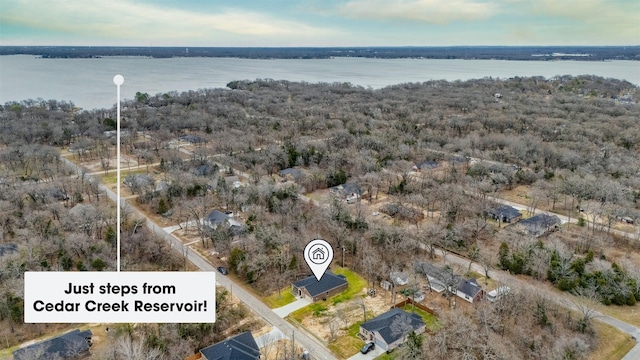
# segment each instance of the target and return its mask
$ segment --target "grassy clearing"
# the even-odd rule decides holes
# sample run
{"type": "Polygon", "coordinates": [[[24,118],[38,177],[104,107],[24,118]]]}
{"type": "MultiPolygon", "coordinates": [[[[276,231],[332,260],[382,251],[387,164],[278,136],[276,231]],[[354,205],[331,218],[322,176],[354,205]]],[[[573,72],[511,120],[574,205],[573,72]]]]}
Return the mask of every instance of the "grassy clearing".
{"type": "MultiPolygon", "coordinates": [[[[117,174],[116,172],[112,172],[110,171],[108,175],[98,175],[101,180],[102,184],[113,184],[117,183],[116,178],[117,178],[117,174]]],[[[121,169],[121,179],[125,179],[123,178],[128,175],[141,174],[147,174],[147,173],[146,169],[139,169],[128,171],[125,169],[121,169]]]]}
{"type": "Polygon", "coordinates": [[[354,272],[346,268],[337,268],[332,271],[336,274],[343,275],[346,279],[348,283],[348,287],[346,291],[340,294],[336,295],[329,300],[335,305],[341,302],[349,300],[354,296],[362,291],[365,287],[367,283],[365,279],[364,279],[354,272]]]}
{"type": "Polygon", "coordinates": [[[622,359],[635,345],[635,341],[627,334],[622,332],[607,324],[598,321],[594,321],[593,324],[598,334],[598,343],[597,348],[594,352],[590,354],[589,359],[592,360],[604,359],[617,360],[622,359]]]}
{"type": "Polygon", "coordinates": [[[297,322],[301,323],[303,319],[309,316],[313,316],[318,317],[322,316],[328,309],[324,302],[317,302],[297,310],[289,314],[289,317],[293,318],[297,322]]]}
{"type": "Polygon", "coordinates": [[[635,304],[637,305],[631,306],[625,306],[611,305],[597,304],[596,309],[604,314],[620,320],[624,321],[637,327],[640,327],[640,303],[635,304]]]}
{"type": "Polygon", "coordinates": [[[395,360],[395,353],[393,352],[388,354],[384,353],[375,358],[375,360],[395,360]]]}
{"type": "MultiPolygon", "coordinates": [[[[442,326],[437,317],[420,309],[416,307],[413,310],[416,314],[420,315],[425,323],[427,328],[432,331],[437,331],[442,326]]],[[[412,312],[412,306],[411,304],[406,304],[402,309],[410,313],[412,312]]]]}
{"type": "Polygon", "coordinates": [[[333,342],[328,344],[328,348],[335,354],[342,358],[348,358],[359,352],[361,348],[365,343],[359,338],[355,335],[359,332],[359,329],[361,322],[357,322],[349,327],[345,336],[340,337],[333,342]]]}
{"type": "Polygon", "coordinates": [[[293,302],[296,300],[294,296],[291,292],[289,286],[282,289],[280,294],[277,292],[267,297],[263,297],[263,302],[272,309],[284,306],[293,302]]]}

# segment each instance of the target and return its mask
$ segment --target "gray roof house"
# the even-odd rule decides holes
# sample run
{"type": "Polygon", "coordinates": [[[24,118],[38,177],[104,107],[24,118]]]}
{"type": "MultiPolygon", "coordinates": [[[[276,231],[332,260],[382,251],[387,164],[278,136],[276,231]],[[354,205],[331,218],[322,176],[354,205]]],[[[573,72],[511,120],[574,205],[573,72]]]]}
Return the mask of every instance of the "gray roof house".
{"type": "Polygon", "coordinates": [[[304,297],[314,302],[320,300],[320,299],[325,300],[329,297],[341,292],[347,289],[348,283],[343,275],[336,275],[330,271],[326,271],[319,282],[314,275],[302,279],[292,283],[292,294],[297,297],[304,297]]]}
{"type": "Polygon", "coordinates": [[[483,299],[485,292],[477,282],[475,279],[468,279],[460,278],[456,290],[456,295],[461,298],[471,303],[479,301],[483,299]]]}
{"type": "Polygon", "coordinates": [[[546,234],[559,228],[561,221],[556,215],[539,214],[529,218],[521,221],[517,223],[517,227],[525,233],[531,235],[538,237],[546,234]]]}
{"type": "Polygon", "coordinates": [[[428,279],[430,288],[435,291],[439,293],[445,291],[447,287],[445,283],[454,284],[458,282],[459,276],[451,273],[446,270],[446,269],[438,267],[430,263],[424,262],[414,261],[414,269],[418,272],[424,274],[427,279],[428,279]]]}
{"type": "Polygon", "coordinates": [[[302,170],[295,168],[285,168],[287,169],[280,170],[278,174],[280,177],[284,178],[283,180],[289,179],[295,181],[297,181],[303,178],[304,174],[302,170]]]}
{"type": "Polygon", "coordinates": [[[359,185],[353,182],[349,182],[344,184],[338,185],[330,188],[330,192],[341,197],[345,198],[354,194],[358,195],[362,195],[365,191],[359,185]]]}
{"type": "Polygon", "coordinates": [[[406,274],[402,272],[391,272],[390,275],[391,280],[397,285],[406,285],[409,281],[409,276],[406,274]]]}
{"type": "Polygon", "coordinates": [[[78,359],[88,355],[91,344],[92,333],[91,330],[80,331],[79,328],[60,336],[24,347],[13,351],[14,360],[29,360],[33,359],[46,360],[69,359],[78,359]]]}
{"type": "Polygon", "coordinates": [[[251,332],[249,330],[200,350],[203,359],[210,360],[257,360],[261,358],[260,350],[251,332]]]}
{"type": "Polygon", "coordinates": [[[522,217],[522,214],[516,209],[508,205],[502,205],[491,209],[486,213],[490,216],[495,220],[508,223],[515,222],[519,221],[522,217]]]}
{"type": "Polygon", "coordinates": [[[399,308],[394,308],[372,319],[361,324],[359,333],[366,342],[374,342],[376,346],[386,351],[390,351],[401,345],[405,340],[408,333],[412,330],[419,334],[424,332],[427,327],[420,316],[414,313],[409,313],[399,308]]]}
{"type": "Polygon", "coordinates": [[[220,225],[224,224],[228,224],[232,227],[236,226],[237,227],[241,227],[244,225],[233,218],[233,213],[229,212],[222,212],[218,210],[212,210],[203,220],[203,225],[204,225],[212,229],[216,229],[220,225]]]}

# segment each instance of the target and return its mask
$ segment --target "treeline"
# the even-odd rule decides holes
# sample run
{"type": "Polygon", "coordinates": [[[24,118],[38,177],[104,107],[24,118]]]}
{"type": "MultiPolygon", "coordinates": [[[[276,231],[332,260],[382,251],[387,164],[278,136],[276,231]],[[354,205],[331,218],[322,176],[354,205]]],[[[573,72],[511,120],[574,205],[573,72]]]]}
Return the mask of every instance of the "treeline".
{"type": "Polygon", "coordinates": [[[606,262],[603,255],[601,259],[595,258],[594,252],[591,248],[585,255],[577,255],[557,241],[549,241],[547,246],[540,240],[534,243],[529,242],[524,247],[520,243],[512,250],[506,242],[501,243],[498,256],[500,268],[516,275],[525,274],[541,279],[545,278],[561,290],[572,292],[582,295],[587,294],[593,299],[607,305],[635,305],[640,292],[640,277],[634,265],[623,267],[614,262],[606,262]]]}
{"type": "Polygon", "coordinates": [[[529,60],[568,60],[591,61],[614,60],[640,60],[640,46],[608,46],[604,47],[584,46],[547,46],[529,47],[485,46],[481,47],[465,46],[443,47],[290,47],[283,48],[273,47],[255,47],[249,48],[233,47],[96,47],[76,46],[72,47],[1,46],[0,55],[14,55],[21,54],[36,55],[45,58],[97,58],[109,56],[141,56],[157,58],[180,57],[226,57],[260,59],[326,59],[334,57],[354,57],[394,59],[399,58],[450,59],[529,60]]]}

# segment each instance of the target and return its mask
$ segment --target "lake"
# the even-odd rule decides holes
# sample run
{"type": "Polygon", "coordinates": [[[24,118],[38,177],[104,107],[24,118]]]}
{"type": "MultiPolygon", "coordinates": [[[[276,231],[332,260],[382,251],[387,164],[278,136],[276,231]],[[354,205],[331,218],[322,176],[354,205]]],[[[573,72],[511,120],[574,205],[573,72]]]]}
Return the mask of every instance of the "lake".
{"type": "Polygon", "coordinates": [[[132,99],[137,91],[153,95],[166,92],[225,87],[230,81],[239,80],[269,79],[311,82],[347,82],[365,87],[380,88],[393,84],[443,79],[449,81],[474,79],[488,77],[500,78],[538,76],[549,78],[559,75],[595,75],[607,78],[623,79],[640,86],[640,61],[540,61],[409,59],[336,58],[330,59],[277,59],[269,60],[226,58],[169,58],[165,59],[139,58],[61,59],[43,59],[28,55],[0,56],[0,103],[40,98],[70,101],[85,109],[112,107],[116,101],[116,87],[112,81],[114,74],[123,74],[125,81],[121,88],[122,99],[132,99]]]}

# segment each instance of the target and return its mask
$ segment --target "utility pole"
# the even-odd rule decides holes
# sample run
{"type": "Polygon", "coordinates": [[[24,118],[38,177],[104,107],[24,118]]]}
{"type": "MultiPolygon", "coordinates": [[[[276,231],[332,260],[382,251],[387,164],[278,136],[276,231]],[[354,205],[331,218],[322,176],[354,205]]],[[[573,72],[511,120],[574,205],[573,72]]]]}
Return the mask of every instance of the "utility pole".
{"type": "Polygon", "coordinates": [[[342,266],[344,269],[345,265],[345,248],[346,247],[342,246],[342,266]]]}

